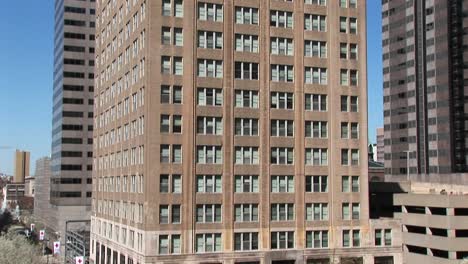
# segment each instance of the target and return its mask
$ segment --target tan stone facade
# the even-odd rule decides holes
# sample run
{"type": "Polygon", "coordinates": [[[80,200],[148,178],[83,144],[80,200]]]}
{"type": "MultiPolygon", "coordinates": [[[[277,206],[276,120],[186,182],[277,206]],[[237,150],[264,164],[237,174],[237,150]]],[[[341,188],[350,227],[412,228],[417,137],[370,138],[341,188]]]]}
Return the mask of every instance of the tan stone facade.
{"type": "Polygon", "coordinates": [[[105,1],[97,0],[95,119],[91,259],[96,263],[197,263],[329,263],[310,260],[318,257],[336,263],[345,263],[350,256],[366,263],[374,263],[374,256],[392,256],[398,252],[398,247],[375,247],[368,213],[367,136],[366,5],[365,1],[331,1],[299,1],[221,0],[105,1]]]}

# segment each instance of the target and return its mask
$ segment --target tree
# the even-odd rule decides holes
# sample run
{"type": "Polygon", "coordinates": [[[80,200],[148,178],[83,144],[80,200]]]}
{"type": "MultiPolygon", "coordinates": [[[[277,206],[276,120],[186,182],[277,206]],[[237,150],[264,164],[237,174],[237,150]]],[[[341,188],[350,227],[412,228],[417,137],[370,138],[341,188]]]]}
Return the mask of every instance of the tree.
{"type": "Polygon", "coordinates": [[[25,238],[17,235],[9,234],[10,235],[0,237],[0,263],[5,264],[43,264],[44,262],[41,256],[42,255],[39,247],[32,244],[25,238]]]}
{"type": "Polygon", "coordinates": [[[13,223],[13,219],[11,213],[7,210],[5,210],[0,216],[0,232],[5,231],[7,230],[9,226],[13,223]]]}

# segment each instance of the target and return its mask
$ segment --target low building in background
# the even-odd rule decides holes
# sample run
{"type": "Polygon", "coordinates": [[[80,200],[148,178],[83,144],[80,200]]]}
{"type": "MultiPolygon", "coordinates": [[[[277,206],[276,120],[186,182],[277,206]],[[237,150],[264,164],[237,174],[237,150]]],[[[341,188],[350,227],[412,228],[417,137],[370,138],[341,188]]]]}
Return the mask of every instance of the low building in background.
{"type": "Polygon", "coordinates": [[[35,177],[33,176],[29,176],[25,178],[25,196],[30,197],[34,197],[35,193],[35,177]]]}
{"type": "MultiPolygon", "coordinates": [[[[457,264],[468,258],[468,186],[421,182],[370,182],[370,217],[378,222],[388,220],[401,226],[401,243],[403,250],[403,257],[404,263],[417,263],[434,264],[438,263],[457,264]]],[[[396,233],[392,233],[392,239],[397,238],[396,233]]]]}
{"type": "Polygon", "coordinates": [[[409,186],[409,193],[394,194],[395,211],[396,209],[395,218],[401,220],[403,233],[403,252],[406,263],[446,263],[448,264],[463,263],[460,261],[468,259],[468,186],[413,182],[409,186]]]}
{"type": "Polygon", "coordinates": [[[369,161],[377,161],[377,144],[369,144],[368,147],[368,157],[369,161]]]}
{"type": "Polygon", "coordinates": [[[379,162],[369,160],[368,164],[368,169],[369,181],[372,182],[381,182],[385,181],[385,175],[384,164],[379,162]]]}
{"type": "Polygon", "coordinates": [[[4,188],[3,189],[3,196],[5,200],[6,208],[12,210],[16,209],[15,208],[16,203],[17,204],[19,200],[25,196],[25,186],[24,184],[10,183],[11,184],[6,184],[4,188]]]}

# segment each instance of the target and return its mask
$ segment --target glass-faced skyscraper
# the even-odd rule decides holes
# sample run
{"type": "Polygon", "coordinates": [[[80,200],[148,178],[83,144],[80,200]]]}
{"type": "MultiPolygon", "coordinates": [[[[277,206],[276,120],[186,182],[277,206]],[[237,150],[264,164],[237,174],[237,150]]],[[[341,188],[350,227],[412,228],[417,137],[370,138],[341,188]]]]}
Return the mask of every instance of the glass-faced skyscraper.
{"type": "Polygon", "coordinates": [[[354,261],[369,263],[374,254],[393,256],[400,248],[374,247],[374,231],[368,215],[367,136],[366,2],[362,0],[327,1],[323,0],[109,0],[97,0],[96,25],[96,72],[91,258],[96,263],[305,263],[321,263],[354,261]]]}

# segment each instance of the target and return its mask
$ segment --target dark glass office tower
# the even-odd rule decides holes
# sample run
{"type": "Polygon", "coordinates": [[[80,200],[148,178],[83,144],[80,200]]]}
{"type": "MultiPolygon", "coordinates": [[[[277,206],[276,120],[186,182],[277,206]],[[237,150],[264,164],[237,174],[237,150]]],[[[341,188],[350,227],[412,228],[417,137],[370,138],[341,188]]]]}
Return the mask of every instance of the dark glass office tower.
{"type": "Polygon", "coordinates": [[[464,62],[465,52],[463,48],[468,42],[464,35],[463,24],[468,22],[467,18],[462,15],[468,11],[467,1],[457,0],[452,1],[394,0],[383,0],[383,8],[384,110],[385,136],[385,159],[386,175],[396,179],[405,179],[409,176],[415,180],[446,181],[465,181],[464,176],[448,178],[447,174],[464,173],[468,170],[467,161],[467,142],[468,132],[466,95],[464,62]]]}

